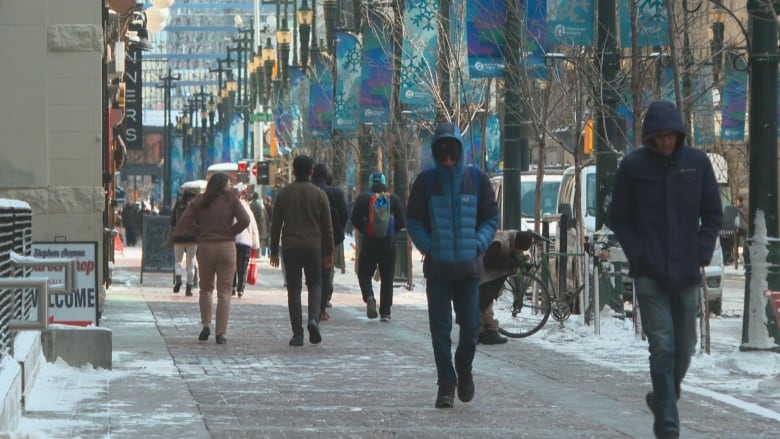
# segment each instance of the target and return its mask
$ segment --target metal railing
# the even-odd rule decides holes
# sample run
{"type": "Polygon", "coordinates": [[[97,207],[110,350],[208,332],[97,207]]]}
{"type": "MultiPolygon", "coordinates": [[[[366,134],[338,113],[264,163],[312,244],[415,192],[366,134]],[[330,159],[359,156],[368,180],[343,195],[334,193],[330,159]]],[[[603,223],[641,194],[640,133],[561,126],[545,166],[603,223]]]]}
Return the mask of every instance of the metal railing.
{"type": "MultiPolygon", "coordinates": [[[[26,278],[30,273],[30,269],[15,265],[10,258],[12,253],[29,256],[31,252],[32,236],[32,210],[28,204],[17,200],[0,199],[0,278],[26,278]]],[[[13,336],[15,332],[8,326],[16,322],[30,319],[34,296],[32,288],[15,289],[7,288],[0,288],[0,359],[7,354],[13,355],[13,336]]]]}

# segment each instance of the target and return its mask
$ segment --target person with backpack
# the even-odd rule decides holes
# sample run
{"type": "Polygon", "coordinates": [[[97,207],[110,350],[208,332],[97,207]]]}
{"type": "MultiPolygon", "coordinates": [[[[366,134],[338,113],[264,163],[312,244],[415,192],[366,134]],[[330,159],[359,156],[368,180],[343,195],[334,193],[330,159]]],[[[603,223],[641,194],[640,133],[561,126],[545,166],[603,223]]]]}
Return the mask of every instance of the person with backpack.
{"type": "Polygon", "coordinates": [[[472,371],[480,324],[480,301],[479,286],[483,268],[483,254],[493,240],[496,233],[499,219],[499,211],[488,176],[477,168],[466,166],[460,129],[452,123],[443,122],[436,125],[431,145],[435,166],[420,173],[413,182],[407,206],[408,233],[417,249],[424,254],[423,271],[426,281],[429,322],[438,380],[438,389],[435,408],[452,408],[456,391],[461,402],[471,402],[475,390],[472,371]],[[456,321],[460,326],[458,343],[453,360],[451,349],[452,312],[454,307],[456,321]]]}
{"type": "MultiPolygon", "coordinates": [[[[328,170],[326,164],[319,163],[314,166],[312,177],[312,183],[324,191],[328,198],[333,232],[333,239],[336,247],[334,251],[334,256],[339,254],[339,247],[342,246],[345,237],[344,230],[349,214],[344,193],[339,187],[328,185],[328,170]]],[[[329,315],[326,310],[328,303],[330,302],[333,291],[333,282],[335,270],[335,262],[333,267],[323,267],[322,272],[322,294],[320,306],[320,321],[324,321],[329,320],[329,315]]]]}
{"type": "Polygon", "coordinates": [[[380,172],[373,172],[369,178],[370,191],[359,195],[355,201],[350,220],[361,235],[361,240],[358,257],[358,279],[363,299],[367,306],[367,318],[373,319],[380,315],[383,322],[390,322],[393,297],[393,280],[395,273],[395,243],[393,239],[394,234],[405,227],[405,219],[403,206],[399,197],[387,191],[385,175],[380,172]],[[380,302],[378,315],[373,289],[372,278],[378,266],[380,276],[380,302]]]}

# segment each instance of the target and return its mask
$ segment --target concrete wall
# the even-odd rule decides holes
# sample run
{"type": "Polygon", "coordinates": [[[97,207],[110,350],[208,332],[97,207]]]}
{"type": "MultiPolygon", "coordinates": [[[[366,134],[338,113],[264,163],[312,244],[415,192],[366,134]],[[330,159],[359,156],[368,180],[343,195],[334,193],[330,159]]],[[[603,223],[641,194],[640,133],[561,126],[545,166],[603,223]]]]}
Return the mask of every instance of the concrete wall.
{"type": "MultiPolygon", "coordinates": [[[[94,0],[0,0],[0,53],[3,57],[0,67],[0,192],[0,198],[18,199],[29,203],[33,211],[32,237],[34,241],[51,241],[56,240],[102,242],[104,196],[102,186],[102,59],[104,48],[102,24],[102,3],[94,0]]],[[[28,384],[42,354],[39,336],[27,359],[19,362],[6,356],[0,367],[0,430],[14,426],[21,412],[23,386],[28,384]]],[[[98,266],[102,266],[102,248],[98,248],[98,266]]]]}
{"type": "Polygon", "coordinates": [[[93,0],[1,0],[0,5],[0,51],[4,59],[0,70],[0,136],[0,197],[24,200],[33,208],[33,241],[52,241],[56,238],[71,241],[97,241],[100,245],[102,238],[104,196],[102,186],[102,83],[101,72],[103,49],[102,11],[100,2],[93,0]]]}

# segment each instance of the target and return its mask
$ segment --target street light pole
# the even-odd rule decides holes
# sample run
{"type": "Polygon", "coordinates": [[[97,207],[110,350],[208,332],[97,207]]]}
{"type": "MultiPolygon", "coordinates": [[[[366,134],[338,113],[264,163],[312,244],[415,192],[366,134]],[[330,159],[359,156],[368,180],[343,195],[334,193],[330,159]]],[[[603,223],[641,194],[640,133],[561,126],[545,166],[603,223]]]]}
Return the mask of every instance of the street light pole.
{"type": "Polygon", "coordinates": [[[163,199],[163,211],[169,212],[171,208],[172,187],[171,176],[172,171],[171,162],[172,158],[171,131],[172,126],[171,117],[171,89],[175,87],[174,82],[181,79],[180,74],[172,75],[170,69],[168,69],[168,75],[159,79],[164,82],[155,86],[164,90],[164,104],[165,108],[164,117],[164,135],[163,144],[164,164],[163,199]]]}
{"type": "Polygon", "coordinates": [[[764,291],[751,291],[751,278],[755,276],[766,278],[768,291],[780,291],[780,274],[776,268],[780,262],[780,243],[778,239],[778,220],[777,125],[778,33],[776,17],[764,0],[747,0],[750,24],[749,82],[750,86],[749,129],[750,134],[748,148],[750,160],[749,185],[749,228],[748,235],[756,248],[755,255],[751,252],[744,252],[751,257],[745,261],[746,272],[745,302],[741,350],[766,349],[780,351],[780,335],[772,306],[776,306],[771,298],[767,300],[763,297],[764,291]]]}

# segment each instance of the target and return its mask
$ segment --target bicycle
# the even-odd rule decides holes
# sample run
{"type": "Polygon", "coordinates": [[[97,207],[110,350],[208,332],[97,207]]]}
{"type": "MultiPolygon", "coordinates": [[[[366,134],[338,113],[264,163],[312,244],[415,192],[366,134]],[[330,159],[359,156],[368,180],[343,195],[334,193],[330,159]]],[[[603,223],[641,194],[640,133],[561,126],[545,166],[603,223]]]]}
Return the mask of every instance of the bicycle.
{"type": "MultiPolygon", "coordinates": [[[[511,319],[504,319],[497,330],[506,337],[521,338],[532,335],[540,330],[547,322],[551,314],[556,321],[562,322],[568,319],[576,305],[577,299],[584,285],[580,286],[573,291],[566,292],[562,299],[558,288],[553,280],[549,259],[566,256],[582,256],[578,253],[547,252],[544,247],[549,245],[550,240],[537,233],[533,233],[533,243],[529,249],[519,255],[519,269],[514,273],[507,276],[503,290],[512,292],[511,298],[512,302],[510,306],[511,319]]],[[[506,295],[502,294],[499,299],[499,304],[506,295]]]]}

